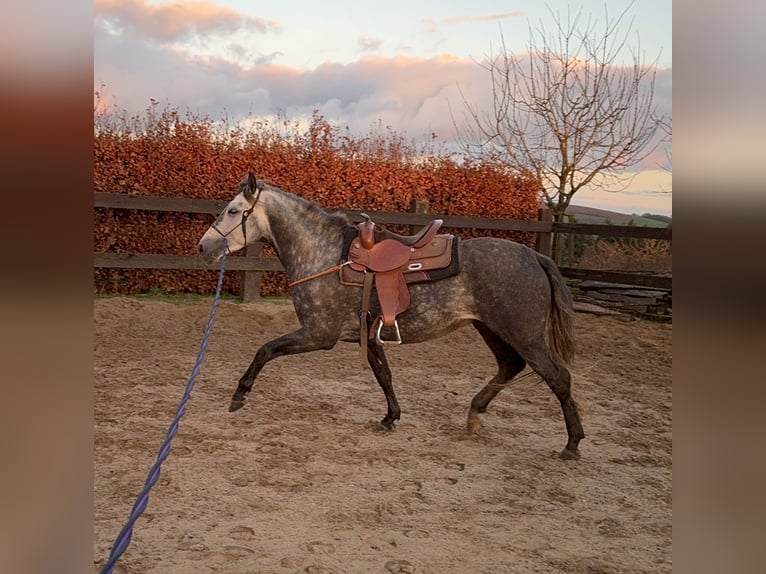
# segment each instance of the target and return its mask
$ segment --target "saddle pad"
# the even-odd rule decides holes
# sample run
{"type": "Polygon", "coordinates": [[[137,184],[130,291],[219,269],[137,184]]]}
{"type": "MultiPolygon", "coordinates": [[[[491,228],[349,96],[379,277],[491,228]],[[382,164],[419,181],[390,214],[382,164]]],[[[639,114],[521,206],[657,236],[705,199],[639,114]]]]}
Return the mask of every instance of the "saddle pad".
{"type": "MultiPolygon", "coordinates": [[[[406,262],[402,267],[404,278],[407,284],[441,279],[453,276],[459,273],[460,267],[458,246],[460,237],[444,234],[435,236],[433,240],[427,245],[413,253],[413,257],[406,262]],[[417,270],[407,271],[407,267],[414,263],[421,264],[417,270]]],[[[347,265],[340,269],[340,280],[342,284],[349,285],[362,286],[364,282],[364,272],[357,270],[347,265]]],[[[348,260],[348,254],[356,235],[349,235],[343,249],[343,261],[348,260]]]]}

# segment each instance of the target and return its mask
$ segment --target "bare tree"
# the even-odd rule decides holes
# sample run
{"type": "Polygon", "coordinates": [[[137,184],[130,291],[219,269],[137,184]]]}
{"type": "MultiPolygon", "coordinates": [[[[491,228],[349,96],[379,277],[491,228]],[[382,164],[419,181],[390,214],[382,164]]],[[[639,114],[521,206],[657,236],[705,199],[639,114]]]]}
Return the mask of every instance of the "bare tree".
{"type": "MultiPolygon", "coordinates": [[[[672,141],[672,117],[660,118],[660,124],[659,128],[664,135],[662,141],[672,141]]],[[[666,148],[665,153],[665,162],[659,165],[659,167],[664,170],[672,173],[672,151],[666,148]]]]}
{"type": "Polygon", "coordinates": [[[610,18],[606,9],[603,26],[590,16],[584,18],[581,9],[573,17],[568,10],[565,17],[549,8],[554,24],[554,31],[549,34],[541,23],[535,31],[531,28],[527,54],[515,55],[507,50],[503,34],[500,54],[488,56],[480,65],[490,73],[493,104],[489,110],[480,110],[469,102],[460,90],[465,112],[463,126],[455,126],[462,149],[471,157],[497,162],[510,168],[528,171],[538,177],[542,184],[541,195],[557,221],[561,220],[574,195],[585,186],[614,190],[616,185],[624,189],[625,169],[645,159],[659,145],[658,128],[668,125],[666,117],[658,115],[653,102],[657,61],[647,65],[640,55],[640,42],[636,34],[637,49],[627,43],[632,36],[632,22],[625,22],[629,7],[616,18],[610,18]],[[626,66],[620,59],[626,51],[630,57],[626,66]]]}

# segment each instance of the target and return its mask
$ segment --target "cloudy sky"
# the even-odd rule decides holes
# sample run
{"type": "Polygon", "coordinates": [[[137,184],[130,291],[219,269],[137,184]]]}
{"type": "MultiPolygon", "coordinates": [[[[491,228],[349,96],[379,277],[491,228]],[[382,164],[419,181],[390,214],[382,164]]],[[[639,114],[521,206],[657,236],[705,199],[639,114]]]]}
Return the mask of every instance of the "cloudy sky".
{"type": "MultiPolygon", "coordinates": [[[[225,114],[231,122],[243,117],[281,115],[298,122],[317,108],[327,119],[363,134],[382,125],[410,139],[428,138],[434,132],[442,142],[454,140],[452,116],[463,114],[459,89],[477,106],[489,105],[489,74],[477,63],[499,48],[502,33],[508,50],[523,55],[529,40],[529,25],[553,27],[546,3],[535,0],[390,0],[385,3],[331,0],[317,1],[291,0],[257,3],[247,0],[168,1],[160,0],[94,0],[94,90],[103,94],[102,101],[133,112],[147,109],[152,99],[217,119],[225,114]]],[[[582,190],[573,203],[627,212],[672,213],[672,184],[665,150],[660,150],[637,167],[631,186],[618,193],[582,190]]],[[[659,62],[655,101],[661,112],[671,115],[672,57],[671,0],[635,0],[630,11],[635,44],[646,60],[659,62]]],[[[597,1],[585,0],[571,5],[602,19],[606,4],[612,18],[630,4],[624,0],[597,1]]],[[[551,9],[566,12],[568,2],[553,0],[547,3],[551,9]]]]}

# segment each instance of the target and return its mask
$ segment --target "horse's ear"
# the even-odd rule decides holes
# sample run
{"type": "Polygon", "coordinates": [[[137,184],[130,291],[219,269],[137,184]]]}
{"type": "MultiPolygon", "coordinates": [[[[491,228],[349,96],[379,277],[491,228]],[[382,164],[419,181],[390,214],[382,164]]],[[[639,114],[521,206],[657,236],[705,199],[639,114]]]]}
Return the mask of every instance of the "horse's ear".
{"type": "Polygon", "coordinates": [[[249,172],[247,178],[247,184],[244,191],[245,198],[249,201],[253,201],[257,193],[258,189],[258,183],[256,178],[251,171],[249,172]]]}

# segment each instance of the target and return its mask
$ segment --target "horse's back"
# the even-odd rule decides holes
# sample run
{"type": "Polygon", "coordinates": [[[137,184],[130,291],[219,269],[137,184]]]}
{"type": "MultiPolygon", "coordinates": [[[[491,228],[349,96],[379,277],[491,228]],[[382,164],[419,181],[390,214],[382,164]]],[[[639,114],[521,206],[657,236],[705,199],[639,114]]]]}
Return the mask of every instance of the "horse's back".
{"type": "Polygon", "coordinates": [[[518,286],[529,284],[541,284],[547,282],[547,277],[540,260],[545,257],[525,245],[510,240],[488,237],[480,237],[461,241],[461,269],[472,282],[480,284],[486,282],[518,286]]]}
{"type": "Polygon", "coordinates": [[[546,318],[551,304],[551,290],[549,278],[541,262],[546,258],[525,245],[505,239],[482,237],[461,241],[461,270],[466,286],[471,291],[475,304],[477,313],[483,321],[485,317],[494,315],[501,319],[511,321],[537,321],[546,318]]]}

